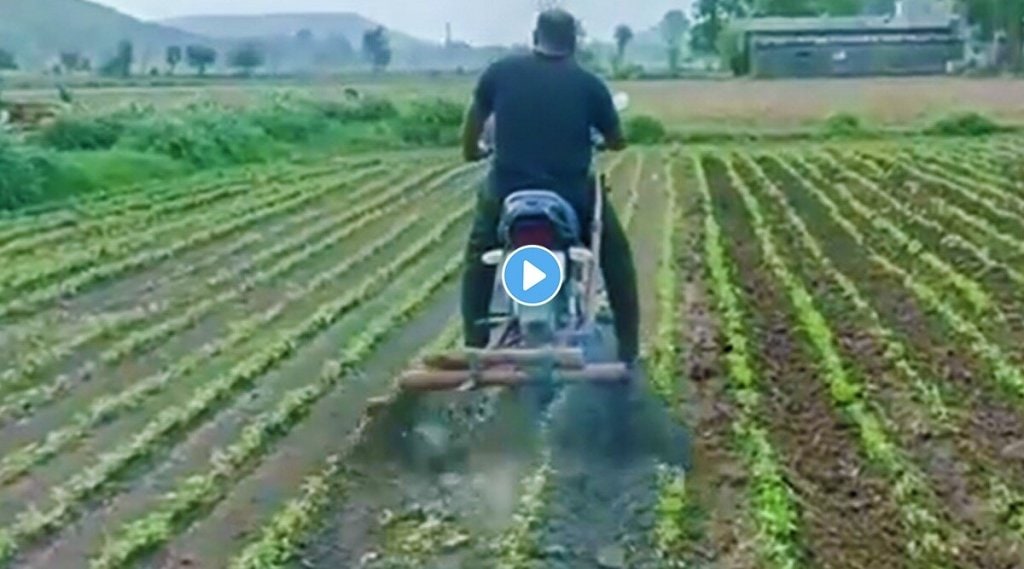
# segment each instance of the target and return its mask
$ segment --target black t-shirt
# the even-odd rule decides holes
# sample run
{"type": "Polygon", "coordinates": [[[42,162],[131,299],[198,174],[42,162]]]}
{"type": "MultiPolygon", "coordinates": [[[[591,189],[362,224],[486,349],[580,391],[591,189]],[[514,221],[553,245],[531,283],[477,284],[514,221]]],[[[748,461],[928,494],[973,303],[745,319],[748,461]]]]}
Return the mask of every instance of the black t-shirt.
{"type": "Polygon", "coordinates": [[[475,92],[476,107],[482,117],[495,116],[495,157],[490,181],[502,199],[514,191],[524,189],[549,189],[562,195],[575,205],[585,204],[593,149],[590,129],[595,129],[607,138],[619,137],[620,124],[610,91],[601,79],[579,66],[573,58],[553,58],[531,54],[505,58],[493,64],[483,73],[475,92]]]}

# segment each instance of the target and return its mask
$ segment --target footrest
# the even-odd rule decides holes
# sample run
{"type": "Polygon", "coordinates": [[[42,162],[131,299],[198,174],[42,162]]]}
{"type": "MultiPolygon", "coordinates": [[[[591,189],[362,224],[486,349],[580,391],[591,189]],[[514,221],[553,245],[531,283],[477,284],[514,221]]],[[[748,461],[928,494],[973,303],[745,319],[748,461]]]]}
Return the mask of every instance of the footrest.
{"type": "Polygon", "coordinates": [[[494,367],[477,370],[464,369],[460,370],[422,369],[411,370],[402,375],[399,381],[402,389],[417,391],[436,391],[457,390],[471,383],[475,388],[492,387],[510,387],[544,383],[614,383],[627,381],[630,376],[627,365],[619,363],[585,365],[575,369],[555,368],[548,379],[535,372],[515,367],[494,367]]]}
{"type": "Polygon", "coordinates": [[[582,349],[560,348],[558,349],[515,349],[481,350],[470,349],[430,355],[423,359],[423,365],[428,368],[438,370],[467,370],[473,368],[490,368],[498,366],[531,366],[548,365],[561,369],[582,369],[586,365],[582,349]]]}

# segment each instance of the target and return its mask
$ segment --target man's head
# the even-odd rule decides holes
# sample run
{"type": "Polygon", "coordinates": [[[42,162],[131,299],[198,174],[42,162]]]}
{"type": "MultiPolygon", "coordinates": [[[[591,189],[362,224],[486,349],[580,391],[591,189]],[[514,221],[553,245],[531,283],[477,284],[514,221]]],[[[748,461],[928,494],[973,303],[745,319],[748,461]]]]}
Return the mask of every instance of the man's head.
{"type": "Polygon", "coordinates": [[[567,11],[560,9],[551,9],[543,12],[539,15],[534,33],[534,50],[540,54],[552,57],[570,57],[576,52],[577,36],[578,31],[576,19],[567,11]]]}

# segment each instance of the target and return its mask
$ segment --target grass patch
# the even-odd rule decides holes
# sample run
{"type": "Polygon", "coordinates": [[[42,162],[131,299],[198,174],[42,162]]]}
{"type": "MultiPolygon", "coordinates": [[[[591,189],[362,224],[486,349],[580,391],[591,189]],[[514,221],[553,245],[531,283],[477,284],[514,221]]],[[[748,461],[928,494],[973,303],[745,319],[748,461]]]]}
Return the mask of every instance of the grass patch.
{"type": "Polygon", "coordinates": [[[961,112],[949,115],[938,120],[924,130],[924,134],[936,136],[984,136],[1007,131],[1008,128],[999,124],[992,119],[978,112],[961,112]]]}
{"type": "Polygon", "coordinates": [[[445,99],[416,99],[400,107],[388,99],[370,97],[333,101],[311,100],[286,93],[271,96],[261,104],[244,108],[230,107],[209,102],[198,103],[170,112],[137,105],[105,115],[67,115],[22,140],[9,136],[0,141],[0,210],[12,210],[54,199],[73,197],[96,189],[182,175],[197,171],[315,155],[452,146],[457,145],[464,109],[461,104],[445,99]]]}
{"type": "Polygon", "coordinates": [[[668,131],[664,124],[658,119],[649,115],[635,115],[626,119],[624,127],[625,135],[628,141],[633,144],[647,145],[650,144],[660,144],[666,142],[668,138],[668,131]]]}

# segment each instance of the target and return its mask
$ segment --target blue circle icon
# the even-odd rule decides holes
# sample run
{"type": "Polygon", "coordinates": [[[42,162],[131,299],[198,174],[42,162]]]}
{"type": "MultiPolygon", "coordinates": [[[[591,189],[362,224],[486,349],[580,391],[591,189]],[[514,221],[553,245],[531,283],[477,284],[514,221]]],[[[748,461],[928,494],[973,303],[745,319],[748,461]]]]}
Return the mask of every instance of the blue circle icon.
{"type": "Polygon", "coordinates": [[[564,273],[562,263],[553,252],[541,246],[529,245],[518,249],[506,258],[502,271],[502,281],[506,292],[515,302],[527,306],[541,306],[553,300],[559,292],[564,282],[564,273]]]}

